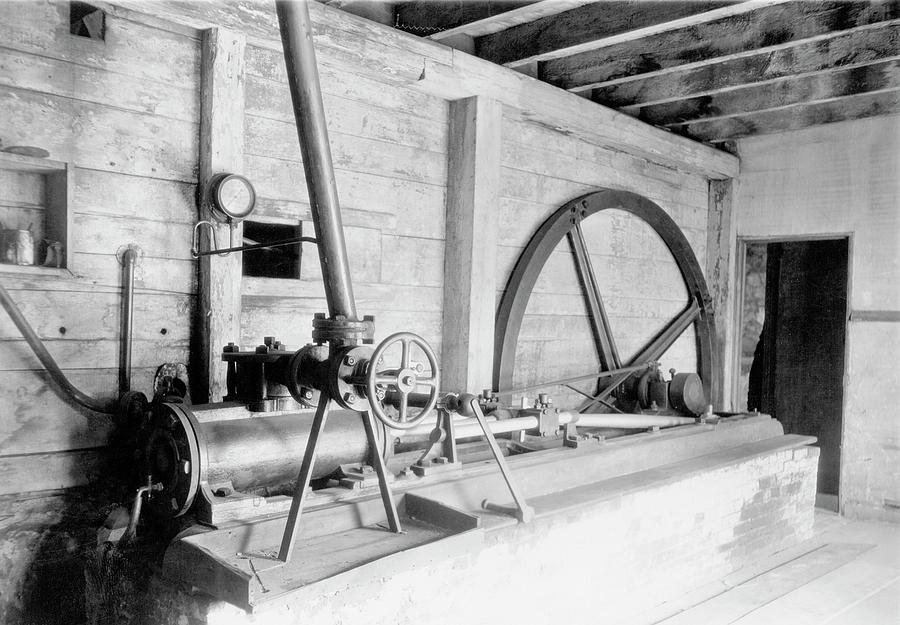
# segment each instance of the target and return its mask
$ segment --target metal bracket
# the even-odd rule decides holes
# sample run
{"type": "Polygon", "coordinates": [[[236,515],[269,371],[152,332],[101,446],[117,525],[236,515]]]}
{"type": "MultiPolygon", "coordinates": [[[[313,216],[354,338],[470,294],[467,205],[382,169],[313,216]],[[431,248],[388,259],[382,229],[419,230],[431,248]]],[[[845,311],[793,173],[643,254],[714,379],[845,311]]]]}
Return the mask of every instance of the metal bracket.
{"type": "Polygon", "coordinates": [[[534,516],[534,510],[527,503],[525,498],[512,478],[510,470],[495,438],[487,423],[481,408],[478,397],[473,397],[470,401],[471,409],[482,430],[497,464],[515,503],[515,509],[499,506],[485,500],[482,505],[486,509],[514,514],[518,521],[524,523],[530,522],[534,516]]]}

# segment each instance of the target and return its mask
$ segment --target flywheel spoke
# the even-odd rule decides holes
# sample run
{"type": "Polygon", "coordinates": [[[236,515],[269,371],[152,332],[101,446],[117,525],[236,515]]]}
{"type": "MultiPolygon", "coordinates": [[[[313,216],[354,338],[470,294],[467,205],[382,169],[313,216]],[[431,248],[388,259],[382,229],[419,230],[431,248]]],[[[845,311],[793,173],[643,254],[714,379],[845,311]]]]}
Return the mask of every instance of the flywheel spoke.
{"type": "Polygon", "coordinates": [[[658,360],[693,323],[701,313],[702,309],[696,300],[692,297],[689,303],[677,317],[671,321],[668,325],[631,360],[632,363],[638,363],[658,360]]]}
{"type": "Polygon", "coordinates": [[[590,315],[590,320],[597,350],[604,369],[609,370],[621,367],[621,362],[603,302],[599,287],[581,225],[581,220],[576,220],[573,228],[569,231],[568,236],[572,248],[577,272],[579,276],[590,315]]]}
{"type": "MultiPolygon", "coordinates": [[[[675,318],[651,341],[636,355],[631,359],[630,364],[644,363],[658,360],[693,323],[702,312],[701,307],[693,297],[680,314],[675,318]]],[[[605,403],[605,398],[609,396],[617,386],[621,384],[628,378],[630,374],[623,374],[608,379],[608,381],[600,380],[599,392],[579,408],[579,412],[585,412],[598,403],[605,403]]]]}

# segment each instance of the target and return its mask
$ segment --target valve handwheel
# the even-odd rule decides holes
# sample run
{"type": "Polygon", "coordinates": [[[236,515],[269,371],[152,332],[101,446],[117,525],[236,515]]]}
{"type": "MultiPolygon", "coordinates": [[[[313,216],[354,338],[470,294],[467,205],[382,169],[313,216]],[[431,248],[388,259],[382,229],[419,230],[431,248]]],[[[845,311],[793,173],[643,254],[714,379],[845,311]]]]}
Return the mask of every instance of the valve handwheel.
{"type": "Polygon", "coordinates": [[[401,332],[389,336],[380,343],[371,356],[366,374],[366,388],[372,412],[377,418],[390,428],[402,430],[409,429],[421,423],[436,406],[439,389],[439,373],[436,357],[430,345],[420,336],[407,332],[401,332]],[[427,403],[416,416],[410,416],[409,396],[418,387],[429,387],[427,403]],[[423,377],[419,367],[414,366],[411,361],[411,348],[414,344],[426,355],[432,374],[428,377],[423,377]],[[387,391],[394,391],[399,394],[398,415],[394,416],[388,414],[379,398],[379,386],[382,390],[381,397],[387,391]],[[383,367],[383,357],[388,348],[399,342],[402,348],[400,367],[383,367]]]}

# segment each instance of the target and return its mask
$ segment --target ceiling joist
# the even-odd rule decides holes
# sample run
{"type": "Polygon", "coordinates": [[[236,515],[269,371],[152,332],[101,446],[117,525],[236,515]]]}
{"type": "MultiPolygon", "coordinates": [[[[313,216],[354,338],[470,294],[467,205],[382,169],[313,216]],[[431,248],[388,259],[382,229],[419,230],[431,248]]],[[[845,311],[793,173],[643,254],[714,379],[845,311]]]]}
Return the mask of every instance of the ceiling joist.
{"type": "Polygon", "coordinates": [[[710,121],[793,106],[833,101],[848,96],[900,89],[900,59],[880,63],[809,74],[798,77],[793,76],[775,81],[749,85],[708,95],[699,96],[663,104],[640,107],[637,111],[639,118],[649,123],[673,129],[677,129],[691,122],[710,121]]]}
{"type": "Polygon", "coordinates": [[[497,33],[481,37],[476,40],[476,49],[478,56],[499,64],[514,67],[527,63],[564,57],[617,44],[641,39],[650,35],[740,14],[762,6],[780,3],[787,0],[752,0],[743,2],[727,1],[718,2],[613,0],[609,2],[594,2],[551,16],[513,27],[497,33]]]}
{"type": "Polygon", "coordinates": [[[846,69],[900,58],[900,22],[892,22],[882,28],[869,28],[862,32],[841,33],[834,37],[805,43],[794,47],[753,53],[716,64],[709,64],[680,71],[654,75],[595,89],[592,95],[594,100],[615,108],[623,108],[625,112],[634,113],[643,106],[658,104],[735,89],[742,86],[813,73],[846,69]]]}
{"type": "Polygon", "coordinates": [[[798,106],[712,121],[703,121],[688,125],[686,131],[687,136],[714,144],[721,143],[755,135],[798,130],[811,126],[863,118],[900,113],[900,90],[889,91],[850,96],[826,102],[798,106]]]}
{"type": "Polygon", "coordinates": [[[736,17],[721,19],[565,58],[540,63],[540,78],[562,88],[577,91],[586,91],[616,81],[631,81],[643,75],[657,75],[690,67],[695,68],[721,63],[741,56],[765,51],[786,49],[805,41],[832,37],[843,31],[870,26],[900,18],[900,3],[790,2],[760,8],[736,17]]]}

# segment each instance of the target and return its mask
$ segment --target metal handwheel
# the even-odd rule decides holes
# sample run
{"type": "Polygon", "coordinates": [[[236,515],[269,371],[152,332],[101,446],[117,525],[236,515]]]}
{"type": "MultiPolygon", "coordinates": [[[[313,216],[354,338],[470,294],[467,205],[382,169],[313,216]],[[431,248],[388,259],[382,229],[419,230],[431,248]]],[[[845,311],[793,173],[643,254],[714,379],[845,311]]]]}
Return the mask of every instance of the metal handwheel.
{"type": "Polygon", "coordinates": [[[439,374],[436,356],[428,343],[420,336],[407,332],[400,332],[390,336],[380,343],[370,358],[366,374],[366,388],[372,412],[377,418],[390,428],[402,430],[409,429],[421,423],[436,406],[439,389],[439,374]],[[425,405],[417,415],[410,416],[409,398],[417,387],[429,387],[428,398],[425,405]],[[421,367],[411,366],[411,348],[414,344],[425,354],[432,372],[430,377],[422,377],[421,367]],[[397,342],[402,345],[401,360],[397,368],[382,367],[384,353],[397,342]],[[399,394],[396,417],[389,415],[379,397],[383,397],[391,391],[399,394]]]}

